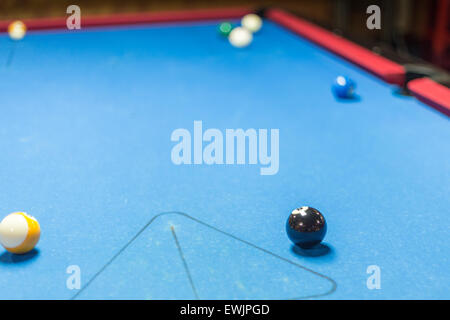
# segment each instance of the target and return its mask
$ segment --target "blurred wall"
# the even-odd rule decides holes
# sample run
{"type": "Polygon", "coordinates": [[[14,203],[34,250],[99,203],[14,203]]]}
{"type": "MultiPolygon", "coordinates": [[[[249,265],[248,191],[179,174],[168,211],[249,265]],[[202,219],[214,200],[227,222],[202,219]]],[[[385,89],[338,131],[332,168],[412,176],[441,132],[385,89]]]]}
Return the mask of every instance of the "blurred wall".
{"type": "Polygon", "coordinates": [[[16,17],[37,17],[60,16],[65,14],[65,9],[68,5],[75,4],[81,7],[83,14],[105,14],[117,12],[155,11],[206,8],[235,7],[244,6],[256,7],[273,5],[289,9],[317,19],[325,21],[332,12],[333,0],[286,0],[273,1],[260,0],[258,1],[252,0],[189,0],[84,0],[0,0],[0,19],[16,17]]]}
{"type": "Polygon", "coordinates": [[[280,0],[276,1],[272,0],[158,0],[0,0],[0,20],[36,17],[64,16],[67,6],[75,4],[81,7],[82,15],[92,15],[125,12],[174,10],[247,6],[255,8],[263,6],[274,6],[283,8],[370,48],[377,46],[381,47],[385,51],[392,50],[395,54],[404,53],[426,59],[431,60],[430,43],[432,37],[437,0],[280,0]],[[366,8],[372,4],[378,4],[382,10],[382,30],[367,30],[366,25],[366,8]]]}

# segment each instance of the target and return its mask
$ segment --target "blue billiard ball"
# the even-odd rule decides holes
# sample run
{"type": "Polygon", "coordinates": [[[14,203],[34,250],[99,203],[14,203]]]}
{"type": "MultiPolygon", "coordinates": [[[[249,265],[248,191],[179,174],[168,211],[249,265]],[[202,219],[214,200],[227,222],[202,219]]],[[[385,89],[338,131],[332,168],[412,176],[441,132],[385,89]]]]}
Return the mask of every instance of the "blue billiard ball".
{"type": "Polygon", "coordinates": [[[289,239],[296,245],[305,249],[311,248],[320,243],[324,239],[327,229],[327,225],[324,217],[318,210],[311,207],[304,206],[293,210],[290,215],[286,223],[286,231],[289,239]]]}
{"type": "Polygon", "coordinates": [[[354,81],[347,77],[343,76],[338,76],[335,80],[332,87],[333,93],[339,98],[344,99],[348,99],[353,98],[356,85],[354,81]]]}

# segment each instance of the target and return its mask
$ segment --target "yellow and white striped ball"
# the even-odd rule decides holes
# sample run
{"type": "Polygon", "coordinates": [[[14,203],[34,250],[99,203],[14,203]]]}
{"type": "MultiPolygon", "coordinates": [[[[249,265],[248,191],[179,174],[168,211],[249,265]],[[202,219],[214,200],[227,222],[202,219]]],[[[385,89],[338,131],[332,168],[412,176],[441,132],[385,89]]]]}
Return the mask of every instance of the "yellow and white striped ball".
{"type": "Polygon", "coordinates": [[[8,25],[8,33],[11,39],[15,40],[19,40],[23,39],[26,33],[26,26],[23,22],[19,21],[15,21],[8,25]]]}
{"type": "Polygon", "coordinates": [[[23,254],[32,250],[38,242],[40,238],[40,226],[37,220],[33,217],[23,212],[14,212],[5,217],[0,224],[0,242],[5,249],[14,254],[23,254]]]}

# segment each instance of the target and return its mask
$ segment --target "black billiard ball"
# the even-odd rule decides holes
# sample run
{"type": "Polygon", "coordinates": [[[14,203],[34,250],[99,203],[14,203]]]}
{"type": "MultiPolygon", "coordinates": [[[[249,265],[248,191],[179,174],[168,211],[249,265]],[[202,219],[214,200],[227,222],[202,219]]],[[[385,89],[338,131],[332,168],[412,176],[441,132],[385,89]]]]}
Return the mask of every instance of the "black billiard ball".
{"type": "Polygon", "coordinates": [[[305,206],[293,210],[290,215],[286,223],[286,231],[289,238],[294,244],[304,249],[311,248],[319,243],[324,239],[327,229],[327,225],[324,216],[315,208],[305,206]]]}

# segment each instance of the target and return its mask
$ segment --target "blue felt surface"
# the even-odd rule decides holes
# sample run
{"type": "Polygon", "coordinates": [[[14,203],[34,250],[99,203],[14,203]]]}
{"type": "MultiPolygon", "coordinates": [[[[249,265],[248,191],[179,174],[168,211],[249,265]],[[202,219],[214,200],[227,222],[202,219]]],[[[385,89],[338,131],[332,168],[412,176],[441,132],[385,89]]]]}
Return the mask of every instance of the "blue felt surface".
{"type": "Polygon", "coordinates": [[[77,293],[66,288],[67,266],[80,265],[83,286],[151,219],[162,212],[179,211],[188,215],[172,213],[156,217],[144,232],[76,297],[83,298],[189,299],[200,298],[284,299],[320,295],[324,299],[450,298],[449,253],[450,198],[450,128],[448,118],[409,97],[398,96],[393,88],[361,70],[268,21],[249,47],[239,51],[216,34],[216,23],[101,29],[82,32],[30,32],[22,42],[17,43],[11,65],[5,66],[11,40],[0,36],[0,111],[0,213],[24,210],[40,219],[43,235],[36,251],[22,258],[0,251],[0,298],[46,298],[69,299],[77,293]],[[193,120],[202,120],[204,128],[263,128],[280,130],[280,171],[274,176],[260,176],[259,165],[176,166],[170,161],[172,131],[178,128],[193,130],[193,120]],[[285,234],[285,221],[292,208],[310,204],[324,213],[329,227],[322,255],[311,257],[293,250],[285,234]],[[356,80],[359,99],[351,102],[336,101],[331,92],[331,84],[338,74],[345,74],[356,80]],[[368,290],[366,268],[375,264],[381,267],[381,290],[368,290]],[[190,283],[169,226],[173,225],[193,280],[195,291],[190,283]],[[333,280],[338,285],[333,293],[333,280]]]}

